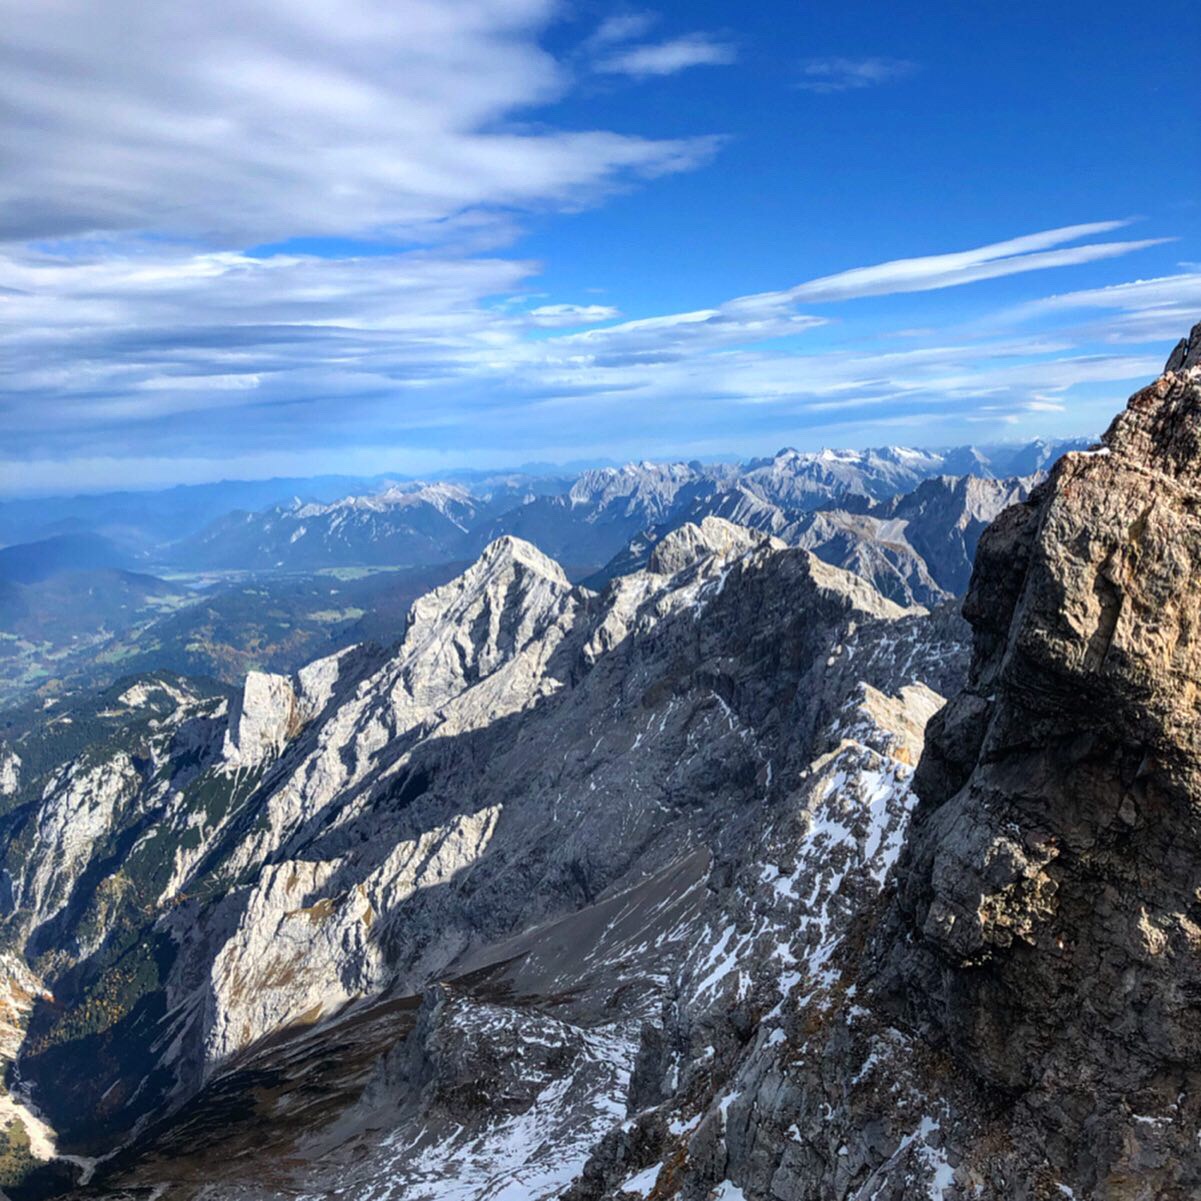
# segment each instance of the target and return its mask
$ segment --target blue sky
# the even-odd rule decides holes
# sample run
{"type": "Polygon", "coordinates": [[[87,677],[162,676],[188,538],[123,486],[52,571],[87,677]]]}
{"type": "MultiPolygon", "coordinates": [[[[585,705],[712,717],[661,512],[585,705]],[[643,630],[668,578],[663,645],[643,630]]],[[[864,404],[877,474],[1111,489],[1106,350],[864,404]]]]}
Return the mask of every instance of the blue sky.
{"type": "Polygon", "coordinates": [[[1194,79],[1201,23],[1196,4],[773,3],[634,6],[537,0],[345,0],[320,6],[273,0],[215,0],[206,6],[1,0],[0,109],[7,159],[0,181],[0,489],[8,493],[314,472],[422,471],[546,460],[766,453],[782,445],[953,444],[1096,431],[1201,313],[1201,92],[1194,79]]]}

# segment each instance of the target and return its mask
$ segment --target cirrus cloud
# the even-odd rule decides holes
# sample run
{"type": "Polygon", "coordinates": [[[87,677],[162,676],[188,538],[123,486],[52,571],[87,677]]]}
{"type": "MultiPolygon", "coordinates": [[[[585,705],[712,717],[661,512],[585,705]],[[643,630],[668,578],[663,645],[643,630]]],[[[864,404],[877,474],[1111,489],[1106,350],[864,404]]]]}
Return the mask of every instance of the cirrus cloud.
{"type": "Polygon", "coordinates": [[[600,129],[560,129],[532,123],[540,108],[565,96],[571,75],[537,41],[559,9],[554,0],[405,0],[342,0],[336,5],[299,5],[276,0],[213,0],[203,5],[147,3],[143,0],[57,0],[52,5],[1,0],[0,93],[6,160],[0,183],[0,238],[27,239],[151,231],[238,247],[291,236],[378,237],[428,240],[510,210],[576,207],[636,178],[692,168],[714,153],[713,138],[654,139],[600,129]]]}
{"type": "Polygon", "coordinates": [[[660,42],[631,46],[601,58],[595,63],[595,69],[604,73],[626,75],[637,79],[671,75],[695,66],[714,65],[727,65],[735,61],[736,52],[733,46],[717,40],[706,34],[695,33],[660,42]]]}
{"type": "Polygon", "coordinates": [[[528,311],[526,315],[533,325],[544,328],[570,327],[596,323],[614,319],[619,315],[619,311],[611,306],[595,304],[572,304],[562,303],[539,306],[528,311]]]}
{"type": "Polygon", "coordinates": [[[872,87],[906,78],[918,72],[918,64],[907,60],[879,56],[858,58],[836,57],[809,59],[802,67],[802,78],[795,84],[799,88],[817,93],[836,93],[872,87]]]}
{"type": "MultiPolygon", "coordinates": [[[[920,334],[899,323],[894,343],[832,347],[822,335],[842,319],[837,307],[863,298],[969,285],[1002,274],[1038,273],[1136,252],[1151,241],[1088,241],[1122,223],[1095,222],[1022,236],[963,251],[896,260],[813,279],[779,291],[734,297],[707,308],[617,320],[614,306],[564,301],[525,307],[538,265],[513,259],[411,252],[338,259],[282,253],[265,257],[149,242],[117,248],[15,249],[0,254],[0,436],[9,480],[45,477],[52,459],[88,457],[162,459],[182,443],[223,472],[232,450],[274,465],[301,455],[359,464],[367,444],[376,463],[390,452],[439,456],[452,446],[461,462],[563,448],[569,458],[596,451],[618,435],[649,453],[664,438],[715,442],[735,424],[741,436],[800,424],[836,430],[935,413],[987,420],[1001,412],[1052,413],[1043,398],[1149,375],[1164,352],[1111,354],[1068,332],[998,336],[995,329],[920,334]]],[[[1163,288],[1131,286],[1119,292],[1076,293],[1056,307],[1123,303],[1130,318],[1161,301],[1163,288]]]]}

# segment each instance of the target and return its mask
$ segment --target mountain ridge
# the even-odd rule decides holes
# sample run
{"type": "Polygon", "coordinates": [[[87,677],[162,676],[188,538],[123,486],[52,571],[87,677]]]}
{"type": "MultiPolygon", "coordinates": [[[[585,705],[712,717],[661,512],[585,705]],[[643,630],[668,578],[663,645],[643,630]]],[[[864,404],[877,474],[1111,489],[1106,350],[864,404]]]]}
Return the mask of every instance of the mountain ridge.
{"type": "MultiPolygon", "coordinates": [[[[503,532],[458,576],[415,602],[396,646],[349,648],[290,675],[252,674],[236,697],[183,680],[152,677],[16,729],[1,748],[0,856],[13,884],[2,926],[10,995],[28,995],[9,1040],[22,1086],[10,1104],[37,1103],[65,1152],[21,1186],[47,1194],[121,1201],[167,1189],[182,1201],[277,1201],[287,1196],[483,1201],[502,1189],[550,1201],[955,1197],[1179,1201],[1201,1183],[1190,1069],[1201,1049],[1191,892],[1201,842],[1192,837],[1201,765],[1196,723],[1201,383],[1189,340],[1157,382],[1136,395],[1097,448],[1067,454],[1041,483],[926,480],[907,496],[818,514],[813,521],[878,523],[873,541],[898,547],[909,522],[962,557],[993,507],[964,603],[974,649],[953,606],[897,605],[861,577],[773,536],[705,513],[645,546],[645,565],[589,588],[528,541],[503,532]]],[[[592,482],[603,499],[579,515],[633,520],[694,477],[615,470],[592,482]]]]}
{"type": "MultiPolygon", "coordinates": [[[[732,764],[738,789],[752,788],[763,767],[752,768],[737,712],[747,706],[776,726],[770,697],[755,698],[766,663],[776,661],[785,676],[823,664],[831,646],[827,631],[848,621],[886,626],[923,619],[882,599],[864,582],[809,556],[712,522],[676,539],[690,546],[665,576],[645,573],[615,581],[603,596],[571,584],[541,553],[515,539],[498,540],[464,576],[416,603],[404,640],[394,652],[353,652],[311,666],[308,680],[252,676],[229,716],[209,697],[170,702],[171,691],[125,692],[113,721],[136,721],[140,704],[176,705],[176,718],[156,717],[166,764],[189,728],[186,744],[201,755],[157,801],[159,841],[191,827],[187,798],[220,786],[236,809],[193,846],[184,838],[163,864],[146,899],[165,907],[154,928],[160,956],[174,943],[165,1014],[189,1008],[182,982],[207,963],[217,1001],[212,1020],[197,1014],[175,1032],[180,1079],[186,1089],[204,1088],[247,1043],[244,1023],[266,1034],[321,1002],[329,1015],[331,979],[342,979],[344,1003],[365,990],[416,985],[471,949],[455,940],[457,895],[444,884],[412,890],[420,879],[451,880],[469,862],[476,878],[491,859],[526,877],[525,821],[542,827],[546,811],[568,803],[540,746],[574,741],[580,763],[566,770],[569,789],[579,825],[565,844],[553,837],[541,888],[512,888],[470,904],[478,947],[592,903],[645,853],[649,870],[668,870],[672,851],[626,829],[592,801],[600,772],[633,772],[643,788],[666,791],[663,810],[635,803],[626,820],[688,828],[711,810],[700,781],[711,771],[720,794],[732,764]],[[666,761],[638,749],[631,759],[589,764],[589,726],[621,696],[637,697],[641,673],[651,691],[633,705],[630,733],[610,732],[629,748],[666,739],[700,750],[689,731],[694,720],[714,735],[701,760],[653,776],[666,761]],[[504,748],[512,721],[521,721],[522,739],[507,754],[526,766],[495,777],[487,802],[464,811],[433,783],[449,762],[464,782],[476,771],[472,743],[504,748]],[[438,935],[401,977],[377,977],[390,955],[362,939],[395,928],[394,907],[436,904],[438,935]],[[799,596],[809,597],[789,624],[797,651],[780,661],[780,630],[745,631],[738,615],[749,603],[796,607],[799,596]],[[678,655],[698,637],[713,642],[718,674],[685,668],[678,655]],[[311,930],[310,911],[330,930],[297,961],[290,961],[291,931],[311,930]],[[744,646],[747,697],[721,678],[734,667],[721,645],[744,646]],[[386,820],[389,844],[370,851],[354,831],[375,829],[386,820]],[[681,673],[680,706],[652,663],[681,673]],[[541,800],[527,799],[531,777],[548,773],[541,800]]],[[[116,789],[98,803],[96,837],[101,847],[130,796],[134,812],[162,787],[131,772],[132,755],[121,751],[107,771],[116,789]]],[[[43,933],[65,912],[34,901],[28,869],[16,885],[43,933]]],[[[34,1010],[32,1045],[55,1047],[62,1019],[34,1010]]],[[[23,1058],[23,1076],[34,1082],[56,1062],[49,1048],[23,1058]]],[[[62,805],[75,805],[90,775],[62,775],[62,805]]],[[[823,706],[804,689],[797,697],[808,726],[821,725],[823,706]]],[[[27,754],[21,797],[36,797],[39,779],[27,754]]],[[[116,963],[91,986],[107,988],[116,963]]]]}

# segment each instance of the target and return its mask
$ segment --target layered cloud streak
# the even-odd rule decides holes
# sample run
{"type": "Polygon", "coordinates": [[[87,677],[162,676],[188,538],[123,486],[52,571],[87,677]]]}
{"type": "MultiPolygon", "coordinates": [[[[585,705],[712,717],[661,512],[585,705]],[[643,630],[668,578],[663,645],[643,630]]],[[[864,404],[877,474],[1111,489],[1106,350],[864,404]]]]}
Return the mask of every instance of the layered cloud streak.
{"type": "Polygon", "coordinates": [[[566,69],[538,44],[537,35],[558,11],[552,0],[342,0],[337,4],[297,4],[274,0],[213,0],[202,5],[58,0],[50,5],[0,0],[5,35],[0,48],[0,106],[10,114],[5,127],[6,165],[0,180],[0,237],[28,239],[118,231],[166,231],[239,247],[288,235],[383,236],[424,240],[478,225],[505,208],[572,207],[636,178],[691,168],[713,151],[711,138],[653,139],[595,129],[566,130],[535,123],[539,107],[557,101],[571,85],[566,69]]]}
{"type": "MultiPolygon", "coordinates": [[[[8,490],[78,475],[87,461],[111,482],[161,478],[162,464],[187,459],[195,473],[294,471],[341,468],[455,454],[459,461],[734,449],[807,430],[832,442],[895,420],[927,429],[932,414],[1000,421],[1024,412],[1058,413],[1072,390],[1146,375],[1173,334],[1198,296],[1198,273],[1055,296],[1000,310],[991,320],[914,336],[874,317],[871,338],[854,336],[850,305],[1120,259],[1157,242],[1112,236],[1124,223],[1094,221],[971,248],[859,266],[764,293],[708,298],[689,312],[657,312],[636,295],[540,293],[542,265],[510,253],[518,228],[535,214],[572,212],[647,178],[700,167],[718,150],[721,133],[669,138],[554,121],[555,104],[574,89],[647,94],[649,80],[735,61],[736,45],[711,32],[673,32],[645,11],[611,17],[552,55],[547,36],[567,10],[553,0],[343,0],[327,7],[272,0],[215,0],[207,5],[1,0],[0,105],[7,161],[0,180],[0,465],[8,490]]],[[[851,91],[910,73],[908,62],[835,59],[806,68],[811,91],[851,91]]]]}
{"type": "Polygon", "coordinates": [[[8,395],[25,399],[0,411],[0,434],[11,455],[33,457],[83,451],[163,453],[183,435],[194,452],[217,456],[232,437],[266,452],[294,449],[302,443],[351,444],[363,435],[433,449],[453,444],[468,457],[501,447],[530,451],[549,440],[585,453],[599,446],[597,431],[618,428],[654,443],[685,427],[693,438],[716,437],[738,405],[746,428],[783,423],[852,426],[903,398],[910,413],[979,407],[985,415],[1027,411],[1032,390],[1131,379],[1151,371],[1156,357],[1095,351],[1069,329],[1097,309],[1137,330],[1160,317],[1168,289],[1181,305],[1201,295],[1201,275],[1063,295],[1036,303],[1065,315],[1061,334],[1023,332],[1032,306],[1000,315],[992,329],[961,330],[959,339],[887,337],[841,349],[827,337],[844,319],[839,306],[862,298],[969,284],[989,274],[1031,272],[1133,252],[1147,241],[1080,241],[1110,232],[1115,223],[1096,223],[1034,234],[975,249],[857,268],[782,290],[733,298],[708,309],[619,320],[614,305],[524,302],[538,265],[506,258],[413,252],[343,259],[280,253],[266,257],[152,245],[61,254],[24,248],[0,256],[0,326],[8,395]]]}

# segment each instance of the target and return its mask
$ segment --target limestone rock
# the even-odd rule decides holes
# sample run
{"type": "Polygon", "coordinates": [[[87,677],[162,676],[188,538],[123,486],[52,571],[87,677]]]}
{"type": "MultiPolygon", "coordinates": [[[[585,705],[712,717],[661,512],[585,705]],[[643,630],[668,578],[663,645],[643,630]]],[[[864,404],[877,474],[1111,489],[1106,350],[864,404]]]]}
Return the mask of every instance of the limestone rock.
{"type": "Polygon", "coordinates": [[[1163,377],[1133,397],[1094,451],[1067,455],[1026,504],[1006,513],[982,539],[965,613],[976,629],[969,683],[934,722],[915,786],[921,799],[898,871],[896,904],[878,948],[883,970],[877,986],[920,1031],[975,1075],[1016,1099],[1012,1125],[1021,1145],[1008,1168],[1027,1178],[1040,1161],[1080,1197],[1134,1199],[1195,1195],[1201,1186],[1196,1085],[1201,1064],[1201,948],[1196,881],[1201,870],[1201,725],[1197,717],[1201,656],[1201,383],[1194,366],[1200,326],[1173,353],[1163,377]]]}
{"type": "Polygon", "coordinates": [[[255,766],[278,754],[298,730],[300,719],[296,694],[291,680],[282,675],[253,671],[247,675],[241,692],[231,706],[229,726],[226,738],[226,757],[231,764],[240,767],[255,766]]]}
{"type": "Polygon", "coordinates": [[[764,543],[781,548],[784,543],[769,539],[743,527],[718,517],[706,516],[699,525],[688,523],[671,532],[656,543],[650,554],[647,566],[651,572],[662,575],[672,575],[711,554],[726,556],[764,543]]]}
{"type": "Polygon", "coordinates": [[[7,797],[15,795],[20,787],[20,780],[21,758],[17,753],[6,746],[0,745],[0,797],[7,797]]]}

